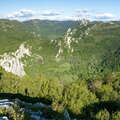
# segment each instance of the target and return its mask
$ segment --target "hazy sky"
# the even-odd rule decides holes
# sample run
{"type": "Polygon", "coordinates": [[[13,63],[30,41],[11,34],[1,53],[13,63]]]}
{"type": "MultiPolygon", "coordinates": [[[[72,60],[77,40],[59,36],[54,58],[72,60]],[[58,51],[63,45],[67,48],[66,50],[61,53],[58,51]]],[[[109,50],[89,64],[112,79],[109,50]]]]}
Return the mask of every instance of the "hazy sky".
{"type": "Polygon", "coordinates": [[[80,18],[87,18],[93,20],[118,20],[120,17],[120,0],[0,0],[0,18],[5,18],[21,20],[36,19],[41,19],[60,20],[72,20],[80,18]]]}

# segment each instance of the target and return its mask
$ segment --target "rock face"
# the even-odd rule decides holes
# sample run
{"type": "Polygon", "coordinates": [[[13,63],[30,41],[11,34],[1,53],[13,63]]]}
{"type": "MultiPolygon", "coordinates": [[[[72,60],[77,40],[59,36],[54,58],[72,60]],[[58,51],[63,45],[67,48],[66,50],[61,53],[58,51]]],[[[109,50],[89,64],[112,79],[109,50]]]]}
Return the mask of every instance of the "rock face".
{"type": "MultiPolygon", "coordinates": [[[[48,115],[47,111],[49,111],[49,113],[52,107],[51,105],[47,105],[43,103],[39,102],[35,103],[30,103],[23,101],[19,100],[21,99],[15,98],[17,99],[0,99],[0,110],[2,110],[6,109],[5,113],[7,110],[8,115],[5,116],[0,115],[2,116],[0,116],[0,120],[12,120],[7,118],[11,117],[9,115],[12,115],[12,113],[16,112],[16,114],[20,114],[19,115],[24,113],[24,114],[26,113],[30,119],[31,120],[61,120],[53,117],[55,117],[54,115],[56,114],[51,115],[52,117],[53,118],[49,117],[51,118],[47,117],[46,119],[47,113],[48,115]],[[11,111],[13,110],[14,112],[11,111]],[[11,108],[13,109],[10,109],[11,108]],[[9,113],[10,111],[10,114],[9,113]]],[[[65,110],[64,113],[64,120],[74,120],[72,119],[71,119],[69,114],[67,110],[65,110]]],[[[19,118],[15,119],[18,120],[19,120],[19,118]]],[[[24,120],[26,120],[25,117],[24,120]]],[[[52,111],[51,114],[53,113],[52,111]]]]}
{"type": "MultiPolygon", "coordinates": [[[[9,99],[5,99],[1,100],[0,98],[0,110],[12,108],[11,107],[14,109],[14,106],[15,104],[19,106],[20,105],[37,107],[38,106],[34,106],[38,104],[37,102],[35,105],[30,103],[27,103],[18,99],[12,100],[10,101],[9,99]]],[[[42,116],[42,111],[38,110],[39,111],[35,111],[35,112],[30,109],[20,108],[19,111],[20,113],[21,109],[24,113],[25,112],[29,114],[31,119],[38,120],[47,120],[43,117],[42,116]]],[[[1,116],[0,119],[1,120],[11,120],[7,118],[9,117],[5,116],[1,116]]],[[[42,103],[39,103],[39,106],[45,107],[46,106],[42,103]]]]}
{"type": "Polygon", "coordinates": [[[5,69],[6,72],[10,72],[21,77],[25,75],[26,74],[24,70],[24,65],[21,59],[25,57],[26,56],[31,56],[31,52],[30,52],[29,48],[25,48],[25,45],[23,44],[21,44],[19,48],[16,52],[8,53],[9,54],[6,53],[2,55],[0,55],[0,59],[1,57],[0,62],[0,66],[4,69],[5,69]]]}
{"type": "Polygon", "coordinates": [[[0,120],[10,120],[5,116],[1,117],[0,116],[0,120]]]}

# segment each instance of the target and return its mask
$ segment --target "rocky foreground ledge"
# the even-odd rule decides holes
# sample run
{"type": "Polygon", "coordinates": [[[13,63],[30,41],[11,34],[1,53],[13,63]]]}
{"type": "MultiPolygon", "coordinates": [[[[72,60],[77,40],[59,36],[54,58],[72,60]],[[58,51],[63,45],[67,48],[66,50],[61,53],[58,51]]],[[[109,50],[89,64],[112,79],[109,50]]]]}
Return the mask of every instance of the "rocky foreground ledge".
{"type": "Polygon", "coordinates": [[[42,112],[40,110],[34,110],[34,109],[37,109],[38,107],[41,107],[42,108],[43,107],[43,108],[47,108],[48,107],[49,108],[49,106],[47,106],[41,103],[35,103],[35,104],[27,103],[20,100],[18,99],[15,99],[15,100],[8,100],[8,99],[3,99],[3,100],[0,100],[0,113],[3,114],[3,115],[6,114],[7,115],[7,114],[11,114],[7,116],[3,116],[1,115],[0,120],[10,120],[10,117],[12,119],[11,116],[16,116],[17,117],[17,113],[14,113],[15,111],[14,110],[17,109],[17,112],[19,113],[18,117],[20,117],[19,119],[22,119],[23,116],[23,113],[25,113],[28,114],[29,117],[30,117],[30,119],[32,119],[32,120],[47,120],[45,118],[42,117],[42,112]],[[16,115],[12,115],[12,113],[8,113],[9,111],[12,112],[13,111],[13,114],[16,114],[16,115]],[[20,106],[23,106],[23,108],[21,108],[20,106]],[[28,108],[30,108],[28,109],[28,108]],[[18,109],[20,109],[18,110],[18,109]],[[6,112],[4,113],[4,112],[6,112]],[[21,114],[21,115],[20,114],[21,114]],[[11,115],[11,116],[10,116],[11,115]],[[21,116],[21,117],[20,116],[21,116]]]}
{"type": "MultiPolygon", "coordinates": [[[[37,102],[39,103],[33,103],[35,104],[25,102],[20,100],[21,99],[8,100],[10,99],[0,99],[0,120],[57,120],[56,118],[54,119],[55,118],[46,118],[46,116],[48,117],[48,112],[46,112],[47,111],[50,111],[51,107],[51,106],[43,104],[44,103],[37,102]],[[45,112],[47,113],[45,115],[45,112]]],[[[67,111],[66,110],[64,114],[65,118],[64,120],[71,120],[67,111]]]]}

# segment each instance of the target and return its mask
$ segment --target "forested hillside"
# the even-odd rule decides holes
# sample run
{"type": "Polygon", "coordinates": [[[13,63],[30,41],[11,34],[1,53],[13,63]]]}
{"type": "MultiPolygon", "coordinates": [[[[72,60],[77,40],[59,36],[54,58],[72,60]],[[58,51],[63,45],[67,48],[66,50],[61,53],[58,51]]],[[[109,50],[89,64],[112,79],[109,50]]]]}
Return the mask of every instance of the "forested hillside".
{"type": "MultiPolygon", "coordinates": [[[[118,120],[120,119],[120,50],[120,23],[115,21],[109,22],[91,22],[87,21],[82,23],[81,21],[64,21],[60,22],[56,21],[46,21],[34,20],[23,22],[14,21],[6,20],[0,20],[0,88],[0,97],[13,99],[18,98],[24,101],[32,103],[40,101],[51,107],[34,107],[31,105],[18,105],[18,108],[30,109],[35,112],[39,110],[43,112],[41,116],[48,120],[50,119],[55,120],[118,120]]],[[[21,118],[19,110],[14,107],[16,116],[9,114],[9,110],[5,111],[0,111],[0,115],[6,115],[10,118],[14,120],[31,120],[30,115],[31,113],[27,111],[24,111],[21,118]]]]}

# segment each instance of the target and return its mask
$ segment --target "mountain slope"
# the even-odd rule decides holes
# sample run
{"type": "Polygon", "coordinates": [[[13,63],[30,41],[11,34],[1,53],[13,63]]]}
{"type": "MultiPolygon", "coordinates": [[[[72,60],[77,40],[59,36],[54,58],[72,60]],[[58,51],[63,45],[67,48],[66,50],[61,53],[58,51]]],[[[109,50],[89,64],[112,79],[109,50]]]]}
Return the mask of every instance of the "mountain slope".
{"type": "Polygon", "coordinates": [[[79,22],[75,21],[57,21],[41,20],[36,20],[38,19],[34,20],[26,21],[23,23],[26,25],[30,32],[32,32],[34,34],[38,34],[39,37],[46,39],[54,39],[58,37],[63,36],[65,32],[66,32],[68,28],[74,28],[78,26],[79,24],[79,22]]]}
{"type": "Polygon", "coordinates": [[[16,21],[4,20],[5,19],[1,20],[0,21],[0,54],[1,54],[5,52],[10,52],[11,50],[11,52],[17,49],[21,43],[26,42],[28,40],[34,39],[33,38],[34,36],[27,32],[27,30],[24,24],[20,22],[16,21]]]}
{"type": "Polygon", "coordinates": [[[40,72],[44,72],[46,74],[61,76],[61,74],[63,75],[65,79],[71,79],[71,75],[86,74],[93,72],[94,73],[100,71],[106,67],[102,65],[103,60],[105,59],[104,56],[106,55],[107,51],[111,51],[113,52],[117,50],[120,46],[120,41],[119,37],[120,33],[120,24],[117,22],[106,22],[108,23],[100,22],[90,22],[87,24],[81,24],[81,26],[78,22],[64,21],[66,22],[48,21],[43,21],[35,20],[29,21],[22,23],[16,21],[2,20],[0,22],[1,29],[0,34],[1,34],[0,39],[1,44],[0,49],[0,53],[2,54],[6,52],[7,53],[14,52],[18,49],[20,45],[24,43],[26,47],[26,45],[30,47],[30,52],[32,53],[30,57],[26,57],[22,60],[25,65],[25,70],[27,74],[32,75],[36,74],[40,72]],[[43,36],[40,35],[42,34],[43,36]],[[99,66],[99,71],[98,69],[99,66]]]}

